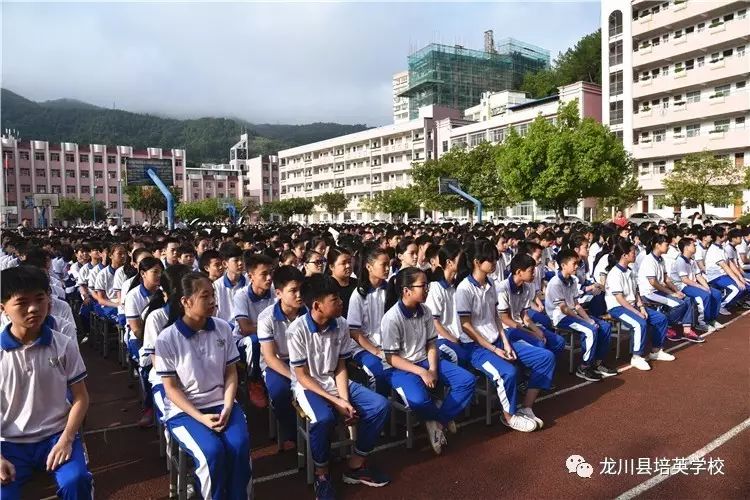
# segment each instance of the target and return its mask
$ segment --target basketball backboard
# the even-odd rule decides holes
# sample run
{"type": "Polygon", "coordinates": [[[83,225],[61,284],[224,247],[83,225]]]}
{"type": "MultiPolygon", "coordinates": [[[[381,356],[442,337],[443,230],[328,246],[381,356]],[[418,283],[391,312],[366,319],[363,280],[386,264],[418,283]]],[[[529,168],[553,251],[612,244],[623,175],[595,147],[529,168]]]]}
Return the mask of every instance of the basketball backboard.
{"type": "Polygon", "coordinates": [[[160,180],[167,186],[174,186],[172,160],[168,159],[154,159],[132,158],[126,158],[126,163],[125,167],[126,175],[126,185],[151,186],[153,182],[146,172],[151,168],[160,180]]]}
{"type": "Polygon", "coordinates": [[[59,207],[59,195],[55,193],[45,193],[43,194],[34,194],[33,196],[34,208],[49,207],[59,207]]]}
{"type": "Polygon", "coordinates": [[[457,179],[453,178],[439,178],[439,194],[456,194],[448,187],[451,186],[460,187],[457,179]]]}

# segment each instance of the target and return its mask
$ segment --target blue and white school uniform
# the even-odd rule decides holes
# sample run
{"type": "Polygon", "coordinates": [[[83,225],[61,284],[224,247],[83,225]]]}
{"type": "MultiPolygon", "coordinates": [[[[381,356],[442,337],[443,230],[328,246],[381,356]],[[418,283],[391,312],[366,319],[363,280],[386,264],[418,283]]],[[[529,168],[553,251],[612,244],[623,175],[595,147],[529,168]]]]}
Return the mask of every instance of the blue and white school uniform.
{"type": "Polygon", "coordinates": [[[234,320],[233,301],[235,293],[246,286],[248,282],[244,275],[241,274],[236,284],[232,284],[225,273],[222,277],[213,282],[215,293],[217,308],[216,316],[228,322],[234,327],[234,320]]]}
{"type": "MultiPolygon", "coordinates": [[[[743,263],[738,250],[739,245],[736,247],[728,241],[724,245],[724,249],[726,258],[728,262],[734,263],[737,269],[742,276],[744,280],[746,285],[750,285],[750,281],[746,278],[743,272],[743,263]]],[[[744,243],[744,239],[741,239],[741,242],[744,243]]]]}
{"type": "MultiPolygon", "coordinates": [[[[92,280],[91,274],[89,278],[90,289],[94,291],[103,293],[108,300],[115,301],[114,284],[114,275],[116,271],[111,265],[98,270],[92,280]]],[[[96,309],[103,315],[115,321],[117,318],[117,307],[103,306],[99,305],[96,309]]],[[[96,271],[95,267],[92,273],[96,271]]]]}
{"type": "MultiPolygon", "coordinates": [[[[205,414],[220,414],[223,408],[225,371],[241,358],[233,340],[231,328],[225,321],[218,318],[208,318],[204,327],[196,332],[179,319],[156,338],[155,353],[155,369],[161,378],[176,377],[182,391],[195,408],[205,414]]],[[[165,412],[166,424],[171,436],[185,448],[194,460],[201,496],[205,499],[244,499],[252,497],[250,442],[245,415],[239,404],[234,404],[225,430],[219,434],[188,415],[165,398],[165,412]]]]}
{"type": "Polygon", "coordinates": [[[686,258],[684,255],[680,255],[673,265],[669,275],[676,288],[690,297],[694,299],[698,307],[698,320],[707,323],[711,323],[717,319],[722,299],[722,294],[718,289],[709,287],[708,291],[701,288],[683,283],[682,279],[685,278],[695,281],[698,276],[702,273],[695,260],[686,258]]]}
{"type": "Polygon", "coordinates": [[[692,299],[688,296],[682,299],[664,293],[655,289],[651,284],[649,279],[654,279],[657,283],[664,284],[667,275],[665,267],[664,260],[661,256],[657,257],[653,253],[649,253],[643,260],[639,272],[637,279],[638,288],[641,296],[654,303],[660,304],[667,309],[666,315],[671,325],[685,325],[692,326],[695,322],[695,316],[692,299]]]}
{"type": "Polygon", "coordinates": [[[598,317],[602,316],[606,311],[606,307],[603,292],[596,295],[592,293],[583,291],[585,287],[594,284],[595,282],[591,275],[591,269],[588,265],[588,260],[581,259],[579,265],[576,270],[576,276],[581,290],[581,294],[578,299],[579,303],[583,305],[589,314],[598,317]]]}
{"type": "MultiPolygon", "coordinates": [[[[407,407],[411,408],[421,418],[428,421],[434,421],[446,425],[463,412],[473,396],[475,383],[473,375],[459,366],[444,359],[439,359],[437,368],[439,381],[443,386],[451,388],[449,392],[443,399],[442,405],[438,407],[420,376],[395,368],[390,369],[387,377],[391,386],[399,395],[407,407]]],[[[429,370],[428,346],[435,343],[438,337],[428,308],[420,304],[413,310],[409,309],[400,300],[384,314],[381,324],[381,330],[383,338],[383,351],[387,354],[397,355],[417,366],[429,370]]]]}
{"type": "Polygon", "coordinates": [[[118,323],[122,326],[126,326],[126,319],[124,309],[124,301],[126,293],[129,291],[131,283],[136,278],[137,274],[129,278],[125,273],[125,266],[120,266],[115,272],[112,289],[114,294],[118,297],[118,323]]]}
{"type": "MultiPolygon", "coordinates": [[[[387,285],[385,281],[377,288],[370,288],[364,297],[357,288],[351,295],[347,317],[347,322],[350,330],[360,330],[376,348],[382,348],[381,324],[384,313],[385,300],[387,285]]],[[[381,394],[387,394],[388,388],[385,372],[389,367],[384,360],[364,349],[352,338],[348,346],[352,353],[352,359],[365,373],[368,377],[368,384],[369,388],[381,394]]]]}
{"type": "Polygon", "coordinates": [[[263,295],[256,295],[252,288],[252,283],[250,283],[243,288],[235,292],[233,300],[234,322],[234,338],[241,355],[245,356],[246,362],[250,373],[254,375],[256,378],[260,376],[260,349],[257,332],[249,335],[242,335],[238,319],[247,319],[257,326],[258,318],[261,312],[267,308],[272,306],[274,302],[273,288],[269,288],[263,295]]]}
{"type": "MultiPolygon", "coordinates": [[[[168,304],[163,307],[149,313],[144,322],[144,334],[142,352],[147,356],[155,355],[155,350],[156,340],[158,336],[167,326],[169,315],[169,306],[168,304]]],[[[152,389],[153,406],[160,420],[164,420],[164,405],[165,393],[161,377],[157,374],[152,365],[148,371],[148,382],[152,389]]]]}
{"type": "MultiPolygon", "coordinates": [[[[431,312],[434,320],[438,320],[456,339],[460,339],[461,331],[460,319],[456,311],[454,298],[456,287],[444,280],[430,282],[429,290],[425,304],[431,312]]],[[[469,353],[460,342],[456,343],[439,336],[436,343],[442,358],[465,367],[469,365],[469,353]]]]}
{"type": "MultiPolygon", "coordinates": [[[[497,327],[497,291],[488,278],[483,285],[479,284],[473,276],[469,275],[458,284],[455,295],[455,304],[459,317],[470,317],[471,323],[475,330],[486,340],[502,350],[503,346],[497,327]]],[[[474,342],[462,329],[460,339],[469,354],[470,363],[475,369],[480,371],[495,385],[502,410],[512,415],[516,413],[517,379],[517,369],[515,365],[503,359],[474,342]]]]}
{"type": "Polygon", "coordinates": [[[712,287],[720,289],[725,294],[720,307],[727,308],[733,306],[745,296],[745,291],[740,290],[734,280],[722,268],[720,264],[727,262],[725,251],[719,244],[712,243],[706,251],[705,260],[704,259],[705,266],[706,278],[712,287]]]}
{"type": "Polygon", "coordinates": [[[705,258],[707,250],[700,241],[696,240],[695,246],[696,248],[694,259],[700,268],[703,268],[705,271],[705,258]]]}
{"type": "Polygon", "coordinates": [[[666,337],[668,321],[665,315],[652,308],[646,308],[647,318],[645,319],[623,306],[617,301],[617,296],[622,296],[631,306],[636,307],[637,301],[637,286],[635,278],[630,268],[624,268],[617,264],[608,272],[605,290],[605,299],[608,311],[611,316],[618,319],[632,330],[631,341],[631,352],[636,355],[643,356],[645,352],[647,337],[650,337],[654,348],[661,348],[666,337]]]}
{"type": "Polygon", "coordinates": [[[588,365],[595,361],[600,361],[604,360],[609,349],[611,330],[611,326],[606,322],[594,316],[590,316],[595,325],[587,322],[580,317],[567,315],[562,312],[561,305],[565,304],[569,309],[574,309],[578,303],[578,298],[581,293],[577,278],[573,276],[566,278],[559,272],[548,283],[545,300],[545,310],[555,326],[575,331],[580,334],[580,339],[583,365],[588,365]]]}
{"type": "MultiPolygon", "coordinates": [[[[542,304],[544,299],[543,286],[543,282],[548,280],[547,269],[542,258],[535,268],[535,272],[533,281],[531,284],[533,291],[533,295],[530,302],[529,308],[527,312],[532,321],[544,329],[551,331],[553,328],[551,320],[546,314],[543,309],[539,311],[530,306],[534,303],[536,297],[540,297],[542,304]]],[[[499,283],[495,287],[500,288],[499,283]]],[[[551,273],[550,278],[555,274],[551,273]]]]}
{"type": "MultiPolygon", "coordinates": [[[[137,362],[139,367],[140,381],[142,385],[144,398],[142,406],[146,409],[152,409],[154,405],[152,389],[149,380],[149,374],[151,370],[151,360],[149,354],[143,350],[143,341],[134,336],[128,324],[126,327],[128,334],[128,350],[132,358],[137,362]]],[[[124,299],[126,320],[137,319],[142,319],[153,293],[140,284],[138,286],[128,291],[124,299]]]]}
{"type": "Polygon", "coordinates": [[[67,321],[68,323],[75,324],[75,319],[73,314],[72,309],[68,303],[55,297],[50,297],[50,315],[54,316],[57,319],[61,319],[67,321]]]}
{"type": "MultiPolygon", "coordinates": [[[[322,389],[334,396],[339,396],[335,375],[340,360],[347,360],[351,355],[351,345],[346,320],[341,317],[330,320],[324,327],[316,325],[309,312],[294,320],[287,329],[287,337],[292,375],[292,389],[295,399],[310,420],[310,445],[314,464],[318,467],[327,467],[330,455],[330,436],[338,417],[338,413],[327,400],[316,393],[308,390],[297,380],[295,367],[306,366],[310,376],[322,389]]],[[[350,404],[355,408],[358,417],[356,439],[353,451],[356,455],[367,456],[373,450],[388,417],[390,407],[386,398],[349,379],[348,387],[350,404]]]]}
{"type": "MultiPolygon", "coordinates": [[[[87,377],[86,369],[75,341],[43,324],[39,338],[30,345],[24,345],[10,333],[10,323],[0,334],[0,393],[2,397],[2,413],[0,417],[2,457],[14,464],[16,475],[15,480],[1,487],[3,499],[17,500],[21,498],[21,487],[30,480],[33,472],[46,469],[46,460],[52,448],[57,442],[66,425],[71,405],[67,398],[69,388],[87,377]]],[[[88,471],[82,442],[78,434],[73,442],[71,458],[52,473],[58,486],[57,495],[64,499],[94,498],[92,476],[88,471]]]]}
{"type": "MultiPolygon", "coordinates": [[[[291,379],[279,373],[268,366],[262,354],[260,360],[261,371],[274,412],[279,421],[284,440],[293,440],[295,435],[296,414],[292,404],[291,379]]],[[[274,305],[263,310],[258,317],[257,332],[259,343],[265,343],[274,342],[278,359],[289,365],[289,355],[286,331],[293,320],[288,320],[281,307],[281,303],[278,299],[274,305]]],[[[297,318],[307,313],[307,308],[303,306],[298,310],[297,318]]]]}

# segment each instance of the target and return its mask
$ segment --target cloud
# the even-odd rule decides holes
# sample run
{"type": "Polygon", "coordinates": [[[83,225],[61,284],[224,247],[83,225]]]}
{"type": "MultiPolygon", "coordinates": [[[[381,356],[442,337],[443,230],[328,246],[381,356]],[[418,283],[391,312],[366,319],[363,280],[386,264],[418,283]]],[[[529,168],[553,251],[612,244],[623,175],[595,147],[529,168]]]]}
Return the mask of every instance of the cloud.
{"type": "Polygon", "coordinates": [[[493,29],[497,40],[508,36],[547,48],[554,55],[599,26],[599,3],[523,3],[113,3],[56,4],[4,3],[2,29],[2,85],[35,100],[69,97],[108,107],[180,117],[234,116],[258,123],[302,123],[324,121],[378,125],[391,121],[391,75],[407,67],[407,54],[430,42],[457,43],[481,50],[484,30],[493,29]]]}

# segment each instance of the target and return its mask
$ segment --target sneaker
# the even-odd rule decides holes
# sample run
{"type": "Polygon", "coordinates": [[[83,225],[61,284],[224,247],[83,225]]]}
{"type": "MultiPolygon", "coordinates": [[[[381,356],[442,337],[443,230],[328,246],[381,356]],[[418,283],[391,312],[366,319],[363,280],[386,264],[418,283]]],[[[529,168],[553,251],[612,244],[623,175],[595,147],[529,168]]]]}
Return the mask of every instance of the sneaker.
{"type": "Polygon", "coordinates": [[[656,352],[651,352],[648,357],[649,360],[666,361],[673,361],[676,357],[666,352],[662,348],[656,352]]]}
{"type": "Polygon", "coordinates": [[[349,469],[342,475],[343,482],[347,484],[363,484],[372,487],[381,487],[390,483],[390,478],[376,469],[365,464],[360,469],[349,469]]]}
{"type": "Polygon", "coordinates": [[[697,327],[701,329],[705,332],[713,332],[717,329],[711,324],[710,324],[703,322],[699,322],[701,323],[698,323],[697,327]]]}
{"type": "Polygon", "coordinates": [[[542,419],[538,418],[533,412],[532,408],[524,407],[520,409],[519,408],[518,413],[530,419],[534,420],[537,425],[538,430],[539,429],[543,428],[544,423],[542,419]]]}
{"type": "Polygon", "coordinates": [[[598,373],[590,366],[579,365],[576,371],[575,375],[580,378],[593,382],[600,381],[603,377],[598,373]]]}
{"type": "Polygon", "coordinates": [[[750,310],[750,303],[746,302],[743,302],[739,304],[740,307],[745,310],[750,310]]]}
{"type": "Polygon", "coordinates": [[[643,371],[647,371],[651,369],[651,368],[647,361],[642,357],[638,355],[633,355],[631,358],[631,364],[633,367],[643,371]]]}
{"type": "Polygon", "coordinates": [[[604,363],[598,362],[595,367],[595,371],[603,377],[608,377],[615,376],[619,373],[617,370],[610,368],[603,364],[604,363]]]}
{"type": "Polygon", "coordinates": [[[428,439],[433,450],[436,455],[440,455],[442,452],[442,444],[444,439],[444,435],[437,422],[433,421],[426,421],[425,426],[427,430],[428,439]]]}
{"type": "Polygon", "coordinates": [[[506,422],[505,417],[501,416],[500,420],[503,424],[512,429],[521,432],[530,432],[534,431],[537,427],[536,421],[525,416],[519,413],[514,415],[508,420],[506,422]]]}
{"type": "Polygon", "coordinates": [[[452,434],[456,434],[457,432],[457,426],[455,422],[456,421],[449,421],[446,427],[448,431],[452,434]]]}
{"type": "Polygon", "coordinates": [[[153,409],[145,409],[143,412],[141,417],[137,423],[138,427],[143,428],[150,428],[155,425],[154,418],[154,414],[153,409]]]}
{"type": "Polygon", "coordinates": [[[248,396],[249,400],[254,407],[261,408],[266,408],[268,404],[268,401],[262,381],[248,381],[248,396]]]}
{"type": "Polygon", "coordinates": [[[670,327],[667,330],[666,338],[671,341],[676,342],[680,340],[681,338],[681,334],[674,329],[670,327]]]}
{"type": "Polygon", "coordinates": [[[695,333],[696,332],[691,331],[689,332],[684,334],[683,336],[685,340],[696,343],[704,343],[705,339],[695,333]]]}
{"type": "Polygon", "coordinates": [[[712,331],[708,325],[704,323],[699,323],[693,327],[694,331],[703,334],[701,333],[706,333],[712,331]]]}
{"type": "Polygon", "coordinates": [[[724,325],[715,320],[710,324],[715,330],[719,330],[724,328],[724,325]]]}
{"type": "Polygon", "coordinates": [[[335,493],[333,483],[330,478],[329,473],[324,475],[319,475],[315,477],[314,486],[316,500],[335,500],[335,493]]]}
{"type": "Polygon", "coordinates": [[[721,307],[719,311],[719,314],[725,316],[730,316],[733,314],[724,307],[721,307]]]}

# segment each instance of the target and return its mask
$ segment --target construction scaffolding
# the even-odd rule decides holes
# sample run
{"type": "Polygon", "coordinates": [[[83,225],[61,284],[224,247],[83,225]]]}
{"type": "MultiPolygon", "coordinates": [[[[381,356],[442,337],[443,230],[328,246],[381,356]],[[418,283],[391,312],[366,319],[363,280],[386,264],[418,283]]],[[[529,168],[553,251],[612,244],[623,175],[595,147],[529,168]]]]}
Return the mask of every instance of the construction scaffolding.
{"type": "Polygon", "coordinates": [[[417,118],[419,107],[433,105],[447,106],[463,110],[479,103],[483,92],[519,89],[525,74],[549,67],[550,55],[547,50],[509,38],[499,42],[495,51],[491,52],[468,49],[460,45],[452,46],[433,43],[408,56],[409,88],[399,96],[409,98],[411,119],[417,118]]]}

